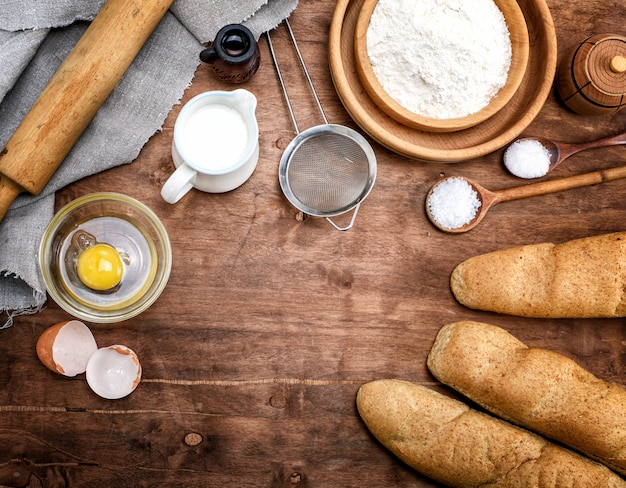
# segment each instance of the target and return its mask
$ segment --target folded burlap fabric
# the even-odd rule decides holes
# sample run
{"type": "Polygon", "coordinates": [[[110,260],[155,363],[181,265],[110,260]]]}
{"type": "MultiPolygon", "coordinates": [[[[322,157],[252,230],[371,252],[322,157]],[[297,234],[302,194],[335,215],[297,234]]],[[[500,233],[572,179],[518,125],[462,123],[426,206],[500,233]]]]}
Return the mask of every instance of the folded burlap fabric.
{"type": "MultiPolygon", "coordinates": [[[[82,178],[134,160],[150,137],[160,129],[172,106],[179,102],[190,83],[199,64],[199,53],[206,42],[210,41],[222,26],[231,23],[244,23],[257,37],[286,19],[297,6],[297,0],[176,0],[116,87],[40,195],[19,195],[0,225],[0,312],[5,316],[0,321],[0,328],[11,326],[14,316],[39,311],[47,298],[37,263],[37,249],[43,232],[54,213],[54,192],[82,178]]],[[[103,5],[104,0],[60,0],[45,2],[38,0],[5,0],[0,18],[0,115],[0,148],[4,146],[47,83],[103,5]]]]}

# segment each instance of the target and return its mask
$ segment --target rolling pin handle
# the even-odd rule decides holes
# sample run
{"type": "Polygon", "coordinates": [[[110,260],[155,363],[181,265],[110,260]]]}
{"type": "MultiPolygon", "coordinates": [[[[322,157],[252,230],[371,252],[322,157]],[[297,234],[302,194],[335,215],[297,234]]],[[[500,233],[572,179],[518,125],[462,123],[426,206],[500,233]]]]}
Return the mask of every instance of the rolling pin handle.
{"type": "Polygon", "coordinates": [[[3,219],[9,209],[9,208],[18,195],[20,194],[25,190],[23,188],[12,180],[4,176],[0,175],[0,222],[3,219]]]}

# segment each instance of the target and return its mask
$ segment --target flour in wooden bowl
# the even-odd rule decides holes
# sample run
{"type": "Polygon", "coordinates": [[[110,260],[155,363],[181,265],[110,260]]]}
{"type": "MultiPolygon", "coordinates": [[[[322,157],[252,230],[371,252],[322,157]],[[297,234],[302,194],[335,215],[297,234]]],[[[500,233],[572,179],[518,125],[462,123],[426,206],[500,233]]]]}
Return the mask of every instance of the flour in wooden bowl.
{"type": "Polygon", "coordinates": [[[504,16],[493,0],[379,0],[371,16],[367,32],[367,50],[374,75],[387,94],[404,108],[416,114],[434,119],[453,119],[471,115],[486,107],[506,83],[512,57],[512,48],[510,36],[504,16]]]}

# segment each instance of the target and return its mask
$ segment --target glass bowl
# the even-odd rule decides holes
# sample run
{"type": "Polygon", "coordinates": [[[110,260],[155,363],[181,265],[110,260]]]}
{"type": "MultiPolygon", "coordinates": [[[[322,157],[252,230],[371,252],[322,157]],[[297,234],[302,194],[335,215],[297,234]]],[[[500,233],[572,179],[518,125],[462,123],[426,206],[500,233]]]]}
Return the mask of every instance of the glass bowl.
{"type": "Polygon", "coordinates": [[[157,216],[147,206],[129,196],[108,192],[89,194],[73,200],[58,211],[45,230],[39,249],[39,264],[49,296],[63,309],[77,318],[94,323],[110,323],[122,321],[138,315],[152,305],[162,292],[169,278],[172,262],[171,244],[165,228],[157,216]],[[78,269],[79,258],[84,251],[98,244],[105,244],[113,248],[121,268],[121,278],[118,283],[105,289],[87,286],[78,269]]]}

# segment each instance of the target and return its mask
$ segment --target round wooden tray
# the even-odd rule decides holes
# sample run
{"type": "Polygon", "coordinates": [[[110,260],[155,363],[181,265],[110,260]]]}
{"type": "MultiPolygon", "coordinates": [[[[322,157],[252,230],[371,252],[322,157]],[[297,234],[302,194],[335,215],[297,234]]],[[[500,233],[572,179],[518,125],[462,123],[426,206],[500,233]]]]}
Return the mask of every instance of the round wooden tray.
{"type": "Polygon", "coordinates": [[[504,17],[509,31],[512,49],[512,58],[507,81],[488,105],[476,112],[464,117],[443,119],[436,119],[420,115],[405,108],[388,94],[380,84],[371,65],[367,47],[367,33],[372,15],[379,0],[364,0],[355,28],[355,65],[363,86],[371,98],[381,110],[402,124],[421,130],[432,132],[449,132],[466,129],[481,123],[494,115],[508,103],[517,91],[524,77],[527,67],[529,44],[528,32],[524,16],[516,0],[494,0],[504,17]]]}
{"type": "Polygon", "coordinates": [[[329,59],[331,75],[338,94],[345,108],[357,124],[372,138],[394,152],[420,160],[444,162],[458,162],[486,155],[504,146],[520,135],[538,114],[550,93],[556,70],[557,58],[556,34],[550,12],[544,0],[518,0],[526,21],[530,43],[527,70],[518,90],[509,103],[492,117],[477,126],[456,132],[426,132],[403,125],[384,113],[369,96],[362,84],[355,66],[355,54],[354,45],[356,24],[365,0],[338,0],[331,23],[329,38],[329,59]]]}

